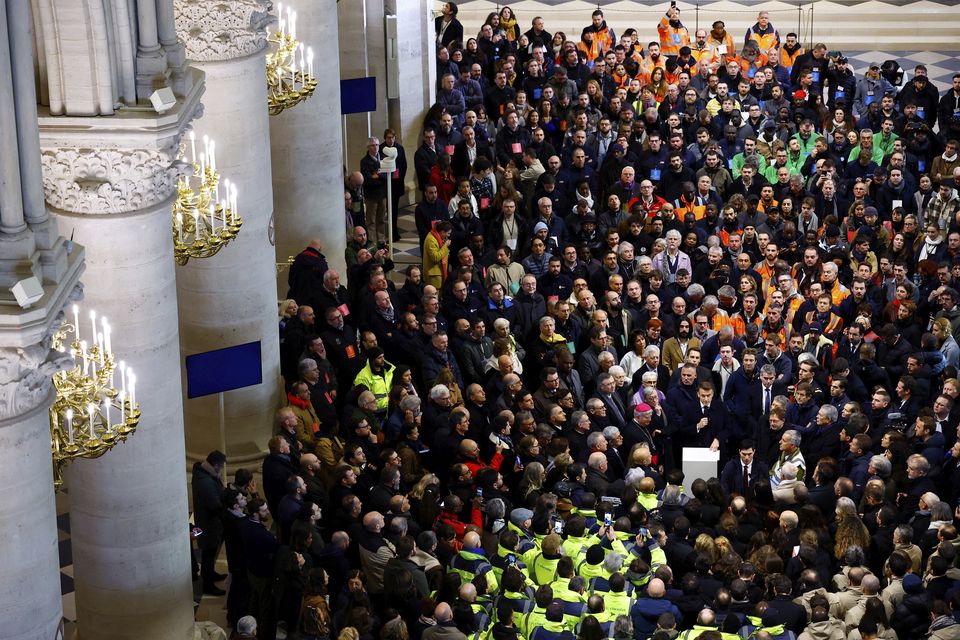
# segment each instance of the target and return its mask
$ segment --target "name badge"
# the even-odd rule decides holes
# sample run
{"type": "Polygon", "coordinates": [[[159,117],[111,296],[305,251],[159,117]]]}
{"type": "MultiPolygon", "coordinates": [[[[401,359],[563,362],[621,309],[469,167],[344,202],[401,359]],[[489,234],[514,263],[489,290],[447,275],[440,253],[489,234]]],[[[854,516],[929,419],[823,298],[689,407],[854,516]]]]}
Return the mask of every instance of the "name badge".
{"type": "Polygon", "coordinates": [[[753,79],[756,73],[756,69],[754,67],[750,67],[748,70],[747,74],[749,78],[753,79]]]}
{"type": "Polygon", "coordinates": [[[892,200],[892,208],[895,209],[902,206],[903,203],[902,200],[892,200]]]}
{"type": "Polygon", "coordinates": [[[681,41],[681,38],[679,33],[675,33],[673,36],[673,39],[674,43],[678,43],[678,45],[681,41]]]}
{"type": "Polygon", "coordinates": [[[819,83],[820,79],[820,73],[819,69],[813,69],[812,72],[812,76],[813,80],[815,83],[819,83]]]}
{"type": "Polygon", "coordinates": [[[350,311],[347,305],[345,304],[341,304],[338,308],[338,309],[344,318],[350,315],[350,311]]]}
{"type": "Polygon", "coordinates": [[[661,176],[661,171],[659,168],[655,168],[651,170],[650,175],[651,180],[657,181],[660,180],[661,176]]]}
{"type": "Polygon", "coordinates": [[[480,202],[480,208],[485,209],[489,207],[489,198],[484,196],[485,197],[481,197],[480,202]]]}
{"type": "Polygon", "coordinates": [[[517,246],[517,240],[512,238],[506,240],[506,245],[512,250],[516,250],[517,246]]]}
{"type": "Polygon", "coordinates": [[[865,104],[865,105],[869,105],[873,103],[875,100],[875,96],[871,93],[867,93],[864,100],[865,104]]]}
{"type": "Polygon", "coordinates": [[[445,152],[448,156],[452,156],[454,153],[455,146],[451,144],[449,144],[444,147],[445,152]]]}
{"type": "Polygon", "coordinates": [[[533,92],[533,96],[535,100],[539,100],[541,98],[542,94],[542,89],[538,87],[539,88],[534,88],[533,92]]]}
{"type": "Polygon", "coordinates": [[[568,341],[566,344],[568,350],[571,354],[575,354],[576,352],[575,346],[573,341],[568,341]]]}
{"type": "Polygon", "coordinates": [[[835,99],[838,100],[843,99],[845,95],[845,93],[843,89],[837,89],[835,93],[835,99]]]}
{"type": "Polygon", "coordinates": [[[922,107],[917,107],[917,117],[923,119],[924,119],[925,115],[925,109],[922,107]]]}
{"type": "Polygon", "coordinates": [[[395,169],[392,175],[393,180],[394,179],[398,179],[400,178],[400,174],[399,169],[395,169]]]}
{"type": "Polygon", "coordinates": [[[925,171],[925,160],[923,159],[919,159],[918,162],[918,170],[921,172],[925,171]]]}
{"type": "Polygon", "coordinates": [[[727,53],[727,47],[724,43],[724,45],[720,45],[717,49],[717,53],[721,55],[723,55],[727,53]]]}
{"type": "Polygon", "coordinates": [[[520,143],[514,142],[511,146],[512,153],[517,154],[523,153],[522,152],[522,146],[520,143]]]}

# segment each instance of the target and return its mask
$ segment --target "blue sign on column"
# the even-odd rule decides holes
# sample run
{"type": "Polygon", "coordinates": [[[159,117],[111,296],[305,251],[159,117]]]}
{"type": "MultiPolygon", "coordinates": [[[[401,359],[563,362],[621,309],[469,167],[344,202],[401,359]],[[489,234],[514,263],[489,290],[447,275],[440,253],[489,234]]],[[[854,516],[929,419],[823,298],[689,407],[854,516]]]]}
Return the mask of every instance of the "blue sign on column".
{"type": "Polygon", "coordinates": [[[365,77],[340,81],[341,97],[341,114],[363,113],[377,110],[376,77],[365,77]]]}

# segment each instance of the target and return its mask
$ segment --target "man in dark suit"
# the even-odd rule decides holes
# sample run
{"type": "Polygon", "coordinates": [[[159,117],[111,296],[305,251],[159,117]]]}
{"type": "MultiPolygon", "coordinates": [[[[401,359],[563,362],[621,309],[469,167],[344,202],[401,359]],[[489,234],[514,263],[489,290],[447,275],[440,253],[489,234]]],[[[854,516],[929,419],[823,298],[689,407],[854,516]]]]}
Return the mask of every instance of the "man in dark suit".
{"type": "Polygon", "coordinates": [[[748,433],[753,434],[759,433],[765,422],[773,403],[773,399],[778,395],[786,395],[787,391],[785,384],[776,382],[776,371],[773,365],[768,364],[761,366],[759,376],[760,384],[751,385],[748,390],[747,399],[747,421],[748,433]]]}
{"type": "Polygon", "coordinates": [[[739,447],[739,458],[730,460],[724,467],[720,479],[721,485],[727,493],[736,493],[750,500],[753,495],[753,487],[759,479],[769,479],[769,468],[766,463],[760,460],[755,460],[756,447],[753,439],[743,439],[739,447]]]}
{"type": "Polygon", "coordinates": [[[594,396],[602,401],[606,409],[606,413],[611,425],[620,429],[624,428],[627,420],[626,411],[615,391],[616,382],[613,376],[607,373],[599,375],[597,385],[597,391],[594,396]]]}
{"type": "Polygon", "coordinates": [[[456,176],[469,176],[473,171],[473,164],[481,157],[486,158],[493,166],[494,160],[493,153],[488,142],[477,139],[474,128],[466,125],[462,131],[464,139],[455,145],[451,165],[456,176]]]}
{"type": "Polygon", "coordinates": [[[708,447],[715,451],[725,448],[730,431],[730,420],[728,412],[722,402],[717,398],[713,384],[709,382],[700,382],[697,391],[697,402],[692,405],[689,416],[686,421],[684,445],[690,447],[708,447]]]}

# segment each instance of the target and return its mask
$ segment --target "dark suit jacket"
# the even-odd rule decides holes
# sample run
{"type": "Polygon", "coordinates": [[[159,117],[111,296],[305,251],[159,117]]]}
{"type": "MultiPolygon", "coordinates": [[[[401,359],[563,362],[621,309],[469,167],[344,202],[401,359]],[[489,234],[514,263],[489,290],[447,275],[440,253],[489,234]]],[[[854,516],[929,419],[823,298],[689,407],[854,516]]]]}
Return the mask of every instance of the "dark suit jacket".
{"type": "MultiPolygon", "coordinates": [[[[746,407],[747,413],[746,417],[749,436],[754,437],[759,431],[759,427],[766,424],[765,417],[763,413],[764,391],[763,383],[758,383],[750,386],[747,393],[747,400],[746,407]]],[[[787,394],[786,384],[774,382],[771,391],[771,404],[774,397],[787,394]]]]}
{"type": "MultiPolygon", "coordinates": [[[[736,493],[743,496],[745,495],[743,483],[743,468],[739,457],[738,457],[727,462],[721,473],[720,480],[721,485],[727,493],[736,493]]],[[[769,466],[764,462],[755,457],[752,466],[750,476],[750,486],[753,487],[757,481],[762,479],[769,480],[769,466]]]]}
{"type": "MultiPolygon", "coordinates": [[[[472,166],[469,162],[469,158],[465,140],[455,145],[451,166],[456,176],[470,176],[472,172],[472,166]]],[[[476,158],[485,157],[494,165],[494,158],[492,150],[489,143],[476,140],[476,158]]]]}
{"type": "Polygon", "coordinates": [[[623,430],[626,424],[628,418],[626,410],[616,393],[612,394],[608,397],[598,392],[593,397],[600,399],[604,404],[606,408],[607,417],[611,425],[623,430]],[[624,419],[619,419],[620,415],[624,419]]]}
{"type": "Polygon", "coordinates": [[[683,440],[684,446],[695,447],[709,447],[715,438],[720,441],[721,446],[724,446],[731,432],[731,421],[727,409],[716,396],[705,414],[701,413],[701,407],[698,400],[688,406],[688,412],[685,417],[684,436],[683,440]],[[703,416],[709,420],[707,426],[698,432],[695,426],[703,416]]]}

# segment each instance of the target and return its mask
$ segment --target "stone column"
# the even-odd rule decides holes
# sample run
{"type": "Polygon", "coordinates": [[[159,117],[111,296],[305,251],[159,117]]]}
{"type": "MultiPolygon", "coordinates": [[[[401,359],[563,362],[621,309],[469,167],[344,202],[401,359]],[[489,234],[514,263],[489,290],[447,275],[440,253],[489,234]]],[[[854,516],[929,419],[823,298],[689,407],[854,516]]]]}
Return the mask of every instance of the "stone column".
{"type": "Polygon", "coordinates": [[[436,76],[434,27],[430,10],[433,4],[427,0],[386,0],[385,4],[388,11],[397,17],[397,43],[399,74],[399,99],[390,99],[390,126],[398,132],[398,138],[405,147],[408,163],[405,186],[410,202],[416,201],[419,195],[416,189],[416,173],[413,166],[413,155],[421,144],[423,119],[435,99],[436,76]]]}
{"type": "MultiPolygon", "coordinates": [[[[272,195],[269,130],[265,79],[266,25],[272,19],[266,11],[270,0],[236,0],[227,4],[214,0],[177,1],[177,30],[186,45],[188,59],[206,73],[205,116],[195,125],[198,139],[206,134],[216,141],[218,171],[238,187],[238,210],[245,223],[237,238],[213,258],[192,261],[177,270],[178,299],[182,311],[180,319],[181,352],[185,355],[261,340],[262,384],[225,393],[226,452],[230,465],[260,458],[272,429],[273,413],[281,400],[276,286],[275,251],[272,241],[272,195]]],[[[185,401],[185,414],[188,460],[202,459],[211,450],[221,448],[216,395],[185,401]]]]}
{"type": "Polygon", "coordinates": [[[111,118],[51,117],[41,110],[40,126],[46,200],[64,235],[71,235],[88,249],[84,309],[93,309],[112,322],[114,352],[136,371],[142,416],[137,433],[99,459],[75,461],[68,466],[64,477],[69,492],[79,634],[82,640],[151,638],[181,640],[192,637],[193,611],[187,488],[184,475],[184,451],[175,268],[172,252],[171,209],[174,187],[183,167],[174,162],[182,133],[201,108],[202,78],[197,72],[192,92],[162,116],[142,112],[128,113],[111,118]]]}
{"type": "Polygon", "coordinates": [[[358,35],[339,40],[340,54],[339,61],[341,78],[348,79],[376,76],[377,108],[374,112],[348,115],[346,119],[345,161],[348,171],[358,170],[360,160],[366,152],[366,137],[371,136],[381,137],[384,130],[388,126],[386,74],[383,70],[386,63],[385,32],[385,8],[383,0],[357,0],[353,2],[338,2],[338,28],[340,33],[358,35]]]}
{"type": "Polygon", "coordinates": [[[62,321],[61,311],[71,297],[77,298],[81,295],[77,283],[83,268],[83,250],[76,249],[59,284],[45,287],[44,297],[30,309],[23,310],[14,305],[0,313],[0,452],[4,453],[0,466],[0,483],[5,487],[2,502],[4,516],[0,521],[0,547],[3,551],[4,568],[0,575],[0,618],[3,622],[3,636],[12,640],[54,639],[62,618],[62,606],[59,570],[58,539],[51,458],[49,408],[53,401],[52,374],[73,363],[63,354],[49,350],[51,337],[62,321]]]}
{"type": "MultiPolygon", "coordinates": [[[[303,249],[312,238],[320,238],[330,266],[339,270],[345,279],[344,251],[346,242],[341,184],[343,180],[342,122],[340,112],[339,34],[336,22],[330,19],[337,9],[336,0],[297,0],[288,3],[297,13],[297,38],[313,49],[318,87],[314,96],[293,108],[269,119],[273,180],[274,212],[277,262],[283,262],[303,249]]],[[[287,272],[283,270],[278,283],[278,297],[285,298],[287,290],[287,272]]]]}

